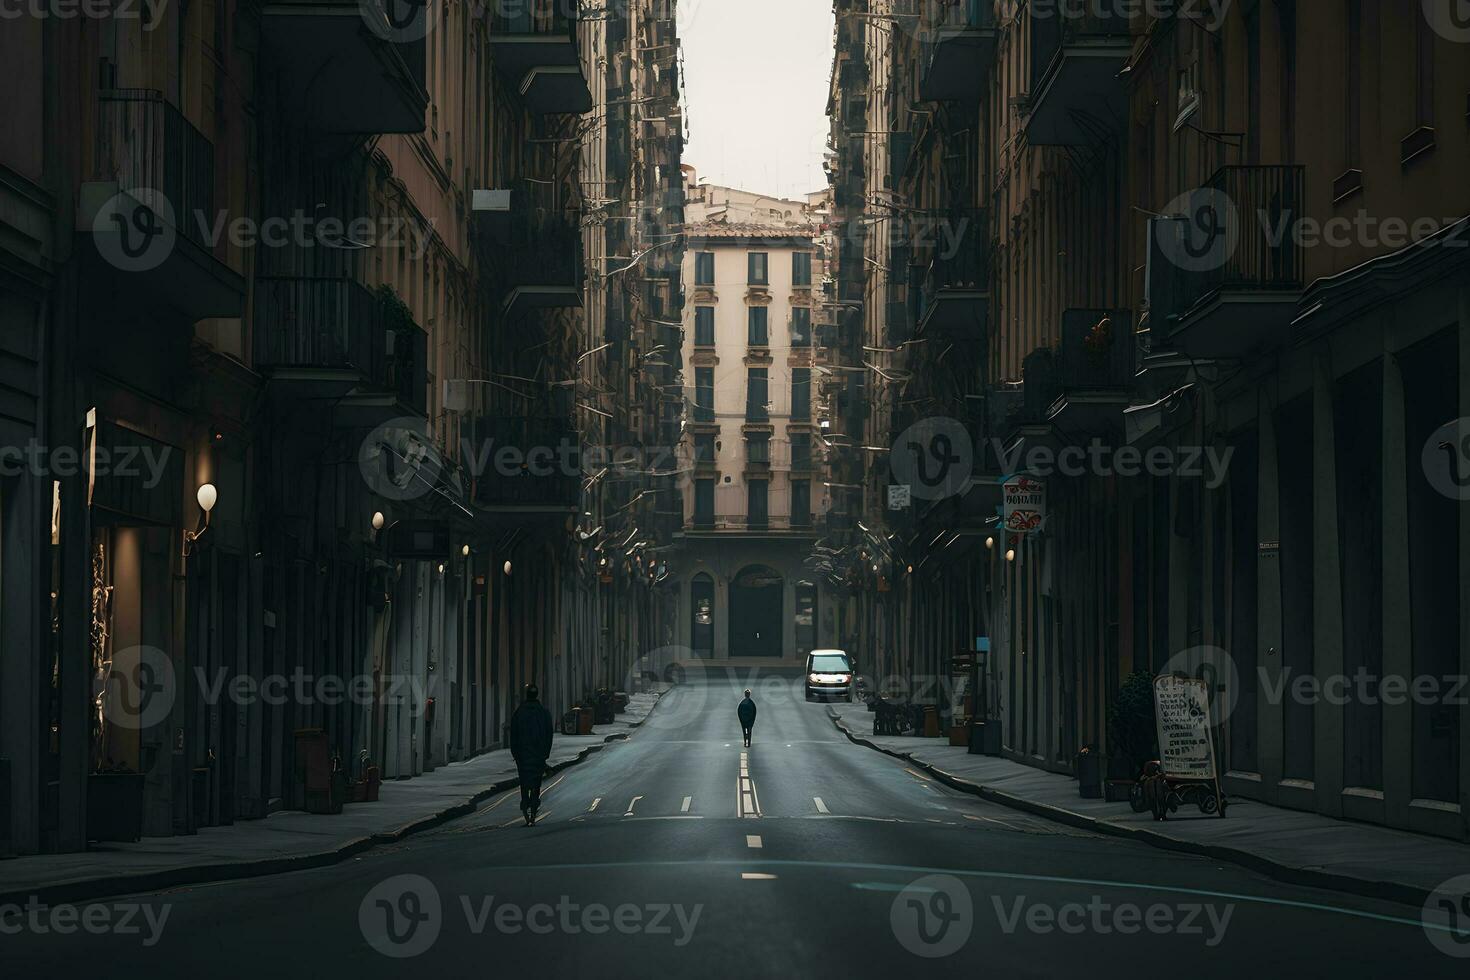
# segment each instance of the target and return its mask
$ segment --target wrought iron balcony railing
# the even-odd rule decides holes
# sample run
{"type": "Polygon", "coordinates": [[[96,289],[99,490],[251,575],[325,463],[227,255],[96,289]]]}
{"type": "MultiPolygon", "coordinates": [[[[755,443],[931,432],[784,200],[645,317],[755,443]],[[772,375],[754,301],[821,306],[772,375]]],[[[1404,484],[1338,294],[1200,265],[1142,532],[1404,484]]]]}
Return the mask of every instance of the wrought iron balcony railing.
{"type": "Polygon", "coordinates": [[[137,196],[146,189],[163,196],[172,212],[176,230],[202,247],[209,248],[206,230],[215,226],[214,201],[215,150],[212,143],[157,91],[138,89],[116,89],[99,92],[99,123],[96,136],[95,170],[98,178],[117,181],[119,189],[137,196]]]}

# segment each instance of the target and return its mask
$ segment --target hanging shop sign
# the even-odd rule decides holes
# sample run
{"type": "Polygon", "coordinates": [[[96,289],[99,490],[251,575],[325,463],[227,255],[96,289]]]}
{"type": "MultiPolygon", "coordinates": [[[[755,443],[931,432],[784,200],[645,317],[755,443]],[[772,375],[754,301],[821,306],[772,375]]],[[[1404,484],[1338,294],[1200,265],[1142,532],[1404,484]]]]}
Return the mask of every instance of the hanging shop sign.
{"type": "Polygon", "coordinates": [[[1154,694],[1157,734],[1163,775],[1171,778],[1212,781],[1217,778],[1214,749],[1211,737],[1209,686],[1204,680],[1164,674],[1154,680],[1154,694]]]}
{"type": "Polygon", "coordinates": [[[1030,533],[1043,529],[1046,516],[1046,490],[1044,482],[1019,474],[1003,483],[1003,519],[1005,531],[1015,533],[1030,533]]]}

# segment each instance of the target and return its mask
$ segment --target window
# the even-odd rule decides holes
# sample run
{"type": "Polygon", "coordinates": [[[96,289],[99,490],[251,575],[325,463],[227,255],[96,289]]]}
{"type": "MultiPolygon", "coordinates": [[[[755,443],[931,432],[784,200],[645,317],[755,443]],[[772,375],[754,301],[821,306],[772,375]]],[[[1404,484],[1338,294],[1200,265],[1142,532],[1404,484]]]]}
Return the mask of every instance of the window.
{"type": "Polygon", "coordinates": [[[757,285],[765,285],[769,284],[768,265],[768,253],[762,252],[750,252],[748,256],[748,284],[757,285]]]}
{"type": "Polygon", "coordinates": [[[810,493],[810,480],[791,480],[791,505],[790,522],[793,527],[803,527],[810,526],[811,522],[810,493]]]}
{"type": "Polygon", "coordinates": [[[1361,29],[1361,0],[1347,0],[1345,37],[1346,95],[1344,109],[1345,165],[1350,169],[1361,167],[1362,66],[1361,61],[1362,38],[1361,29]]]}
{"type": "Polygon", "coordinates": [[[695,310],[695,346],[715,346],[714,316],[714,307],[706,306],[698,306],[695,310]]]}
{"type": "Polygon", "coordinates": [[[748,374],[746,420],[751,421],[767,421],[769,417],[768,410],[768,374],[766,368],[749,368],[748,374]]]}
{"type": "Polygon", "coordinates": [[[748,345],[752,347],[769,347],[768,308],[763,306],[753,306],[748,309],[748,345]]]}
{"type": "Polygon", "coordinates": [[[1416,26],[1414,69],[1414,115],[1416,124],[1421,127],[1433,126],[1433,110],[1435,79],[1434,72],[1435,40],[1437,36],[1427,16],[1414,18],[1416,26]]]}
{"type": "Polygon", "coordinates": [[[715,257],[713,252],[696,252],[695,281],[696,285],[714,285],[715,257]]]}
{"type": "Polygon", "coordinates": [[[791,404],[790,419],[798,421],[810,421],[810,368],[793,368],[791,376],[791,404]]]}
{"type": "Polygon", "coordinates": [[[695,420],[701,422],[710,422],[714,420],[714,367],[696,367],[695,372],[695,420]]]}
{"type": "Polygon", "coordinates": [[[795,307],[791,309],[790,345],[794,348],[803,348],[811,346],[811,310],[806,307],[795,307]]]}
{"type": "Polygon", "coordinates": [[[812,252],[793,252],[792,257],[792,286],[810,286],[812,282],[812,252]]]}
{"type": "Polygon", "coordinates": [[[763,528],[767,526],[769,521],[768,490],[768,480],[750,480],[747,485],[748,494],[747,521],[749,526],[755,528],[763,528]]]}
{"type": "Polygon", "coordinates": [[[711,479],[697,479],[695,483],[695,493],[694,520],[696,524],[708,525],[713,523],[714,517],[714,493],[715,481],[711,479]]]}
{"type": "Polygon", "coordinates": [[[791,447],[791,470],[796,471],[805,471],[810,469],[812,464],[811,441],[811,433],[791,433],[790,437],[791,447]]]}
{"type": "Polygon", "coordinates": [[[715,459],[715,433],[699,433],[694,436],[694,458],[696,463],[713,463],[715,459]]]}
{"type": "Polygon", "coordinates": [[[770,464],[770,439],[769,434],[751,434],[746,441],[746,458],[748,463],[770,464]]]}

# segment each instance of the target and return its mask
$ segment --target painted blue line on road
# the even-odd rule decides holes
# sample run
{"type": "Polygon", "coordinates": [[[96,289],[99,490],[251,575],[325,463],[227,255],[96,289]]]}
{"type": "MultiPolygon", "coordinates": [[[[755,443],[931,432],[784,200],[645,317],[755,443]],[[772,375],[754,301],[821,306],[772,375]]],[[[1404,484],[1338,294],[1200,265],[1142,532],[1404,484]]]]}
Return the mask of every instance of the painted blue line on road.
{"type": "Polygon", "coordinates": [[[1338,914],[1395,924],[1437,930],[1461,935],[1465,930],[1452,926],[1312,902],[1157,884],[992,871],[870,863],[805,861],[772,859],[758,860],[737,860],[592,862],[521,866],[504,866],[481,868],[482,872],[609,870],[635,868],[676,868],[761,865],[765,866],[841,870],[889,872],[917,875],[946,874],[953,876],[1147,890],[1338,914]]]}

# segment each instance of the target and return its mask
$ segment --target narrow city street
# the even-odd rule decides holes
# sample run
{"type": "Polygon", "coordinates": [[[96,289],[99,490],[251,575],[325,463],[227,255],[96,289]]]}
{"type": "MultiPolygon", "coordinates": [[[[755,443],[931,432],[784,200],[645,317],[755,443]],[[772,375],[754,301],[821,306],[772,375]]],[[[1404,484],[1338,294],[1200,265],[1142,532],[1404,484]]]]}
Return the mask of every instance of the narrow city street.
{"type": "Polygon", "coordinates": [[[178,889],[100,903],[140,903],[137,935],[43,934],[33,929],[6,939],[7,975],[79,976],[105,963],[110,976],[197,977],[225,969],[232,975],[470,976],[515,974],[633,976],[697,973],[713,977],[911,973],[919,955],[953,955],[987,974],[1011,977],[1080,974],[1104,962],[1109,976],[1185,963],[1191,976],[1324,975],[1328,962],[1353,963],[1353,976],[1452,976],[1457,969],[1426,940],[1417,909],[1285,885],[1239,868],[1075,830],[956,792],[836,732],[824,705],[803,702],[799,677],[717,670],[674,689],[635,736],[548,780],[539,823],[527,829],[518,815],[516,790],[494,798],[473,815],[325,869],[178,889]],[[754,687],[761,704],[752,746],[744,751],[734,710],[742,685],[754,687]],[[151,946],[148,923],[166,915],[166,928],[151,946]],[[755,813],[739,790],[744,772],[753,786],[755,813]]]}

